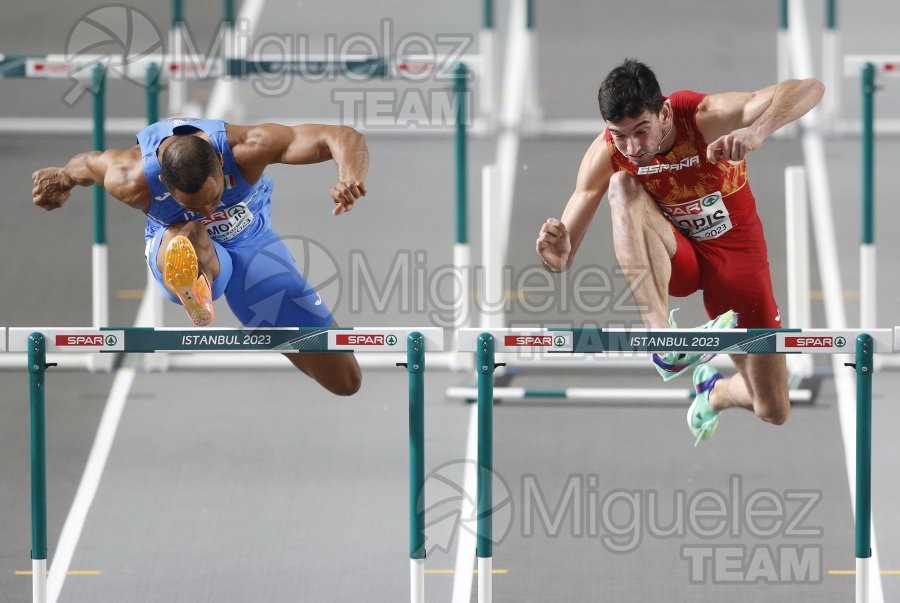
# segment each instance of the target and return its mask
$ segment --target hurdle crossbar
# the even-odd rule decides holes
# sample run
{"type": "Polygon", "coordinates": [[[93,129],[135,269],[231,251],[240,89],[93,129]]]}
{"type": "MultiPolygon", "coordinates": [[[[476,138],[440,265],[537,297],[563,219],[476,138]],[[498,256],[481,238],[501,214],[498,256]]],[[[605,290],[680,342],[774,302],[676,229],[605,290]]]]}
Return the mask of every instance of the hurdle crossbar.
{"type": "Polygon", "coordinates": [[[200,55],[183,55],[175,59],[165,55],[143,55],[135,57],[93,54],[70,56],[62,54],[25,54],[9,53],[0,55],[0,79],[16,78],[90,80],[96,67],[105,68],[105,78],[143,81],[148,67],[153,64],[160,66],[160,77],[169,80],[203,80],[230,77],[239,79],[253,76],[294,75],[319,78],[341,76],[371,78],[401,78],[412,69],[446,69],[448,77],[455,65],[462,62],[479,74],[484,59],[478,55],[416,54],[393,56],[352,54],[337,56],[323,55],[281,56],[274,53],[245,58],[228,58],[200,55]]]}
{"type": "Polygon", "coordinates": [[[38,327],[9,327],[4,329],[5,346],[3,352],[26,352],[30,350],[29,335],[37,330],[46,337],[45,350],[55,352],[143,353],[168,352],[279,352],[283,353],[306,352],[403,352],[406,338],[413,332],[420,332],[428,344],[428,351],[442,351],[444,347],[444,334],[441,328],[369,328],[347,327],[322,328],[296,327],[250,329],[224,328],[200,328],[192,329],[125,327],[94,328],[38,327]]]}
{"type": "Polygon", "coordinates": [[[45,361],[48,348],[60,352],[96,351],[110,353],[241,351],[290,353],[337,352],[394,352],[406,349],[406,363],[401,363],[408,371],[409,417],[409,521],[410,599],[412,603],[424,603],[425,548],[424,449],[424,392],[425,352],[444,350],[443,330],[438,328],[288,328],[245,330],[231,329],[193,329],[187,330],[140,328],[100,329],[76,328],[19,328],[1,327],[0,332],[0,352],[27,352],[30,387],[32,554],[32,581],[33,603],[47,603],[47,505],[45,415],[45,374],[50,365],[45,361]]]}
{"type": "MultiPolygon", "coordinates": [[[[687,389],[655,388],[610,388],[588,387],[555,388],[493,387],[494,397],[505,401],[526,400],[560,400],[584,402],[620,402],[643,401],[683,403],[692,399],[694,395],[693,390],[687,389]]],[[[459,386],[447,388],[446,396],[450,399],[477,400],[478,390],[472,386],[459,386]]],[[[808,389],[790,389],[789,396],[791,401],[807,403],[812,402],[813,392],[808,389]]]]}
{"type": "Polygon", "coordinates": [[[495,338],[495,352],[535,354],[633,352],[692,352],[738,354],[781,354],[804,353],[827,354],[853,354],[853,341],[860,335],[867,334],[873,338],[876,354],[897,352],[900,327],[876,329],[731,329],[668,329],[656,330],[615,328],[605,329],[598,328],[496,329],[488,331],[471,328],[459,330],[459,352],[477,352],[479,337],[486,332],[495,338]]]}
{"type": "Polygon", "coordinates": [[[703,352],[749,354],[847,354],[856,356],[854,366],[857,377],[855,546],[857,603],[868,603],[871,550],[871,477],[872,375],[874,371],[874,353],[896,352],[900,338],[900,327],[867,330],[789,329],[676,329],[654,330],[598,329],[501,329],[490,331],[479,329],[464,329],[459,332],[459,352],[475,352],[478,384],[478,522],[477,527],[478,603],[492,603],[492,514],[493,504],[491,484],[493,453],[492,435],[494,390],[493,378],[498,352],[539,352],[549,354],[610,351],[703,352]]]}

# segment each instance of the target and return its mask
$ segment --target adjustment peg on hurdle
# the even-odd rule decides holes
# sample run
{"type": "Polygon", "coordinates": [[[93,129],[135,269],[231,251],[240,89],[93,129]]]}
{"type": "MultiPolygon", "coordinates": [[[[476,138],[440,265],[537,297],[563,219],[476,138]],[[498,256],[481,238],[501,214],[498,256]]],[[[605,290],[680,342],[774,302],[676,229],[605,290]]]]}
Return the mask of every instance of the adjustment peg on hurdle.
{"type": "MultiPolygon", "coordinates": [[[[409,367],[408,363],[401,363],[399,362],[395,364],[398,367],[402,367],[407,368],[409,367]]],[[[413,365],[413,370],[418,371],[420,367],[419,365],[413,365]]]]}
{"type": "MultiPolygon", "coordinates": [[[[396,367],[401,367],[408,368],[408,363],[404,362],[400,362],[396,363],[396,367]]],[[[413,369],[415,370],[419,370],[420,366],[418,365],[413,365],[413,369]]]]}
{"type": "Polygon", "coordinates": [[[844,366],[852,368],[855,370],[857,366],[856,363],[846,362],[845,361],[844,366]]]}

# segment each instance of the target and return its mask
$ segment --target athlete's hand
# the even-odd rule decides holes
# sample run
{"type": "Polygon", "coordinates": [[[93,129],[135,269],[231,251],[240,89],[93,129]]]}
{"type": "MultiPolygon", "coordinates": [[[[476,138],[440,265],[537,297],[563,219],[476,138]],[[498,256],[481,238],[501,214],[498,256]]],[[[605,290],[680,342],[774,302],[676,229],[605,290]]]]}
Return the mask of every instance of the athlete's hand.
{"type": "Polygon", "coordinates": [[[332,199],[335,205],[333,209],[333,215],[337,216],[343,213],[351,211],[357,200],[366,194],[366,188],[363,182],[359,181],[340,181],[331,190],[332,199]]]}
{"type": "Polygon", "coordinates": [[[65,174],[63,168],[49,167],[35,171],[32,175],[33,185],[33,203],[39,207],[49,211],[60,207],[68,200],[71,191],[75,184],[74,180],[65,174]]]}
{"type": "Polygon", "coordinates": [[[732,132],[718,138],[707,146],[707,157],[710,162],[714,162],[720,159],[728,161],[737,162],[741,161],[746,158],[747,154],[758,149],[761,145],[763,141],[748,128],[744,128],[732,132]]]}
{"type": "Polygon", "coordinates": [[[565,225],[559,219],[549,218],[541,227],[536,243],[536,249],[546,269],[552,272],[559,272],[566,267],[571,251],[570,235],[565,225]]]}

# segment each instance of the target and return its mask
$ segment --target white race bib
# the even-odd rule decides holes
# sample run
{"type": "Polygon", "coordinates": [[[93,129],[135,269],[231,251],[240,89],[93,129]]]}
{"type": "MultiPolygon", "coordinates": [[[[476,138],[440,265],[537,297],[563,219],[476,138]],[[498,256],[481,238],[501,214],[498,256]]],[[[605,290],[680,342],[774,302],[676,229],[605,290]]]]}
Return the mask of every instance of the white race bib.
{"type": "Polygon", "coordinates": [[[216,211],[208,218],[203,218],[202,221],[211,239],[219,243],[227,241],[234,238],[249,226],[253,219],[253,215],[245,203],[242,202],[235,205],[216,211]]]}
{"type": "Polygon", "coordinates": [[[674,205],[660,205],[663,214],[678,228],[692,238],[699,240],[709,240],[717,238],[732,229],[732,223],[721,193],[717,191],[698,199],[674,205]]]}

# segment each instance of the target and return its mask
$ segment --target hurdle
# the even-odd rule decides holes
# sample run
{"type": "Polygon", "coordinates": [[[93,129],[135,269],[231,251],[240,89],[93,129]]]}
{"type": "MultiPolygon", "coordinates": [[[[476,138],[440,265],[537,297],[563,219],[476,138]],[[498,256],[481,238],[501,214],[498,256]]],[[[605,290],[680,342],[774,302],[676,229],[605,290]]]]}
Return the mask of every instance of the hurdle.
{"type": "Polygon", "coordinates": [[[875,112],[875,94],[879,88],[878,78],[891,78],[900,76],[900,55],[846,55],[844,59],[844,72],[845,76],[858,75],[860,82],[861,106],[860,128],[861,132],[861,221],[862,225],[860,243],[860,326],[869,327],[876,323],[877,259],[875,240],[875,132],[884,130],[884,126],[876,123],[875,112]]]}
{"type": "Polygon", "coordinates": [[[459,335],[459,352],[475,353],[478,384],[478,446],[477,521],[478,603],[491,603],[493,554],[492,527],[493,421],[493,372],[503,357],[523,352],[549,354],[632,352],[662,352],[669,351],[738,354],[849,354],[856,358],[851,364],[857,376],[856,420],[856,483],[850,487],[855,511],[856,602],[868,603],[870,581],[879,579],[870,571],[871,549],[871,472],[872,380],[875,353],[891,353],[900,350],[900,327],[867,330],[791,329],[741,329],[721,330],[679,329],[657,330],[595,329],[501,329],[495,330],[463,329],[459,335]]]}
{"type": "MultiPolygon", "coordinates": [[[[207,117],[214,119],[234,117],[244,111],[233,85],[248,76],[232,73],[226,65],[247,60],[256,23],[259,19],[262,3],[245,3],[237,16],[234,0],[225,0],[219,28],[206,57],[199,54],[184,15],[185,0],[172,0],[170,21],[166,38],[168,52],[164,55],[132,54],[104,57],[101,65],[112,63],[116,68],[108,71],[114,79],[122,77],[117,72],[130,70],[133,64],[138,70],[147,59],[167,65],[164,75],[168,81],[168,113],[172,115],[203,112],[197,103],[188,102],[188,82],[195,80],[215,80],[224,87],[216,92],[206,108],[207,117]]],[[[424,70],[431,72],[464,62],[470,66],[481,84],[477,109],[477,131],[488,133],[494,128],[497,91],[494,50],[496,44],[494,0],[482,0],[480,24],[477,31],[478,51],[433,52],[426,54],[404,51],[415,47],[415,43],[401,41],[389,48],[377,48],[378,42],[371,36],[365,36],[376,55],[333,53],[287,57],[275,54],[260,58],[269,63],[269,69],[255,75],[272,74],[271,67],[303,62],[310,68],[305,72],[291,68],[283,73],[290,75],[331,73],[332,66],[343,61],[360,59],[376,61],[384,65],[373,76],[384,78],[403,78],[424,70]]],[[[84,76],[67,64],[96,57],[68,51],[64,54],[32,55],[0,54],[0,77],[70,77],[77,79],[84,76]],[[19,58],[34,59],[34,68],[25,76],[17,74],[19,58]]],[[[0,132],[41,132],[49,127],[56,132],[87,132],[93,127],[85,118],[50,118],[34,119],[0,118],[0,132]]],[[[119,134],[131,134],[142,127],[141,121],[134,118],[111,118],[107,131],[119,134]]],[[[330,123],[334,120],[307,117],[295,120],[330,123]]],[[[376,124],[372,132],[384,131],[384,123],[376,124]]],[[[259,121],[283,121],[287,118],[266,118],[259,121]]],[[[414,127],[404,132],[416,132],[414,127]]]]}
{"type": "MultiPolygon", "coordinates": [[[[859,77],[866,62],[874,64],[880,73],[887,75],[897,75],[896,71],[900,66],[900,56],[887,54],[853,55],[842,55],[836,0],[824,0],[824,22],[821,34],[821,79],[825,87],[825,93],[821,105],[823,130],[837,135],[858,134],[865,136],[865,123],[861,127],[859,121],[843,118],[842,111],[843,78],[859,77]]],[[[777,76],[779,81],[790,78],[792,71],[792,36],[808,36],[808,22],[803,0],[779,0],[779,24],[777,36],[777,76]]],[[[895,135],[900,133],[900,119],[885,118],[872,121],[872,127],[882,134],[895,135]]],[[[794,57],[800,51],[794,46],[794,57]]],[[[804,45],[810,43],[806,38],[804,45]]]]}
{"type": "MultiPolygon", "coordinates": [[[[860,189],[861,224],[859,254],[860,327],[867,328],[877,323],[877,251],[875,233],[875,134],[900,132],[900,122],[896,120],[877,119],[875,108],[875,96],[880,87],[879,80],[900,77],[900,55],[845,55],[843,64],[845,77],[858,77],[860,85],[861,111],[858,129],[861,134],[861,180],[860,189]]],[[[876,369],[885,366],[896,368],[900,363],[895,357],[876,359],[876,369]]]]}
{"type": "MultiPolygon", "coordinates": [[[[108,324],[108,252],[105,222],[105,189],[95,185],[92,189],[93,199],[92,284],[92,326],[98,328],[108,324]]],[[[79,77],[89,83],[89,88],[92,92],[92,150],[99,151],[105,150],[105,140],[106,136],[105,121],[106,72],[102,64],[85,62],[78,65],[79,77]]],[[[44,77],[51,78],[58,75],[51,69],[44,73],[40,66],[28,63],[23,57],[13,57],[6,55],[0,55],[0,79],[15,77],[44,77]]]]}
{"type": "Polygon", "coordinates": [[[444,351],[444,330],[437,328],[287,328],[246,330],[220,329],[83,328],[1,327],[0,332],[0,352],[27,352],[30,393],[30,438],[32,555],[32,603],[47,603],[47,493],[45,424],[45,371],[54,364],[46,362],[46,352],[77,352],[87,350],[104,353],[209,352],[217,351],[263,353],[356,352],[394,352],[405,349],[406,362],[399,363],[408,373],[409,424],[409,555],[411,603],[425,603],[425,586],[424,411],[424,384],[427,352],[444,351]]]}

